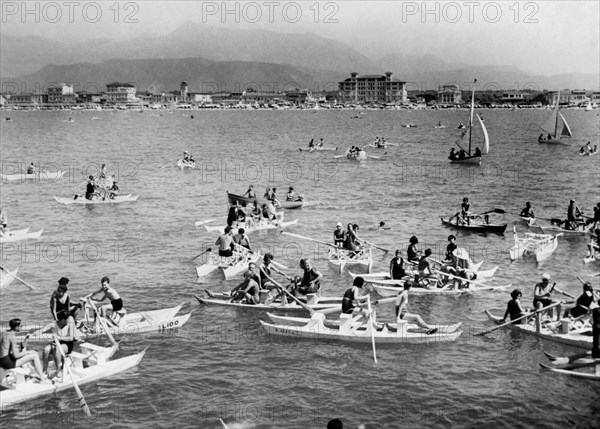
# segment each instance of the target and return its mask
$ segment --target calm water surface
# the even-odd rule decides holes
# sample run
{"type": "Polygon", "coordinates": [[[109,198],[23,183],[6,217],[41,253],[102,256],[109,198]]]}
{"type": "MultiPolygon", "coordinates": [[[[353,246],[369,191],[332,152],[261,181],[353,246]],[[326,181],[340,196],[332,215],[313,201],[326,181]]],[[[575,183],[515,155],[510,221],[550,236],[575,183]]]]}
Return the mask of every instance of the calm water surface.
{"type": "MultiPolygon", "coordinates": [[[[535,142],[548,111],[482,111],[490,134],[491,150],[481,167],[450,166],[445,159],[459,132],[452,127],[467,120],[468,111],[366,111],[359,120],[352,111],[324,111],[88,112],[2,112],[1,117],[2,172],[10,174],[30,162],[69,172],[60,182],[2,184],[1,203],[13,228],[45,228],[41,241],[2,245],[2,263],[39,288],[31,292],[15,282],[0,297],[0,320],[21,317],[26,324],[49,321],[48,300],[61,275],[69,278],[70,295],[76,299],[98,288],[101,276],[108,275],[130,312],[168,307],[185,302],[184,311],[194,315],[179,331],[123,337],[119,357],[150,347],[138,369],[81,388],[94,413],[93,424],[109,427],[219,427],[219,416],[234,428],[324,428],[329,419],[340,416],[346,427],[390,428],[405,427],[598,427],[600,384],[541,372],[537,363],[544,361],[543,350],[558,354],[574,353],[577,349],[502,330],[483,338],[471,334],[488,326],[483,308],[504,307],[509,291],[462,296],[412,297],[411,308],[429,322],[463,322],[466,330],[456,343],[377,347],[378,364],[374,364],[370,345],[272,339],[263,334],[258,321],[267,317],[250,311],[199,306],[192,294],[232,288],[238,280],[225,282],[219,272],[197,283],[192,258],[212,244],[217,237],[194,227],[194,221],[226,216],[225,190],[241,193],[253,182],[261,193],[266,186],[275,186],[282,195],[291,184],[308,202],[302,209],[286,213],[287,220],[300,219],[290,231],[328,241],[337,221],[359,223],[362,236],[384,248],[406,248],[410,235],[417,235],[422,245],[440,252],[450,231],[442,226],[439,217],[455,214],[466,195],[477,213],[500,207],[517,214],[527,200],[532,202],[539,217],[564,217],[571,197],[590,214],[600,198],[598,159],[576,155],[586,141],[599,144],[598,112],[564,111],[575,135],[568,145],[546,146],[535,142]],[[139,202],[114,206],[64,206],[54,202],[52,195],[68,197],[84,191],[83,180],[103,163],[117,176],[122,193],[140,194],[139,202]],[[300,153],[310,138],[323,138],[328,146],[366,145],[377,135],[400,146],[388,149],[387,159],[356,164],[333,156],[344,152],[300,153]],[[181,172],[174,164],[186,148],[194,154],[201,168],[181,172]],[[383,219],[392,229],[384,233],[372,229],[383,219]],[[433,129],[439,120],[448,126],[444,129],[433,129]],[[419,128],[402,128],[408,122],[419,124],[419,128]]],[[[460,232],[457,239],[484,268],[500,267],[493,284],[511,283],[524,291],[524,302],[530,306],[534,285],[545,271],[565,290],[579,295],[577,275],[586,276],[598,271],[599,265],[582,266],[587,237],[560,238],[558,250],[542,265],[530,260],[511,263],[507,253],[513,234],[485,236],[460,232]]],[[[340,295],[352,282],[346,270],[341,275],[325,260],[326,249],[310,242],[293,240],[270,231],[251,235],[253,246],[272,253],[296,273],[298,258],[310,256],[325,275],[325,294],[340,295]]],[[[70,390],[2,414],[5,427],[82,427],[91,424],[79,414],[74,392],[70,390]]],[[[392,254],[375,251],[375,271],[386,270],[392,254]]],[[[514,215],[492,215],[492,221],[507,222],[511,230],[514,215]]],[[[392,318],[393,307],[379,308],[379,319],[392,318]]]]}

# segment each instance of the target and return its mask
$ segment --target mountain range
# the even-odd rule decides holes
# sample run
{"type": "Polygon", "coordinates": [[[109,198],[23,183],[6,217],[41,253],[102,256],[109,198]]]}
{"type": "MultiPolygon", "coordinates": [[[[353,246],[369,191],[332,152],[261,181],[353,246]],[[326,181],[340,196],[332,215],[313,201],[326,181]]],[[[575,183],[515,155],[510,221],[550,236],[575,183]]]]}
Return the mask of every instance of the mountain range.
{"type": "Polygon", "coordinates": [[[314,90],[335,89],[338,81],[346,79],[353,70],[361,74],[382,74],[389,70],[394,72],[394,78],[408,82],[408,89],[435,90],[440,84],[453,83],[468,85],[476,76],[480,84],[479,88],[504,89],[600,89],[598,74],[573,73],[551,76],[536,76],[512,66],[477,66],[449,62],[431,55],[412,55],[400,52],[388,54],[381,58],[372,58],[339,41],[309,33],[295,34],[256,30],[224,29],[188,22],[166,36],[147,36],[126,40],[99,39],[84,43],[69,43],[37,37],[23,37],[0,34],[1,53],[0,74],[4,91],[12,82],[29,89],[38,82],[43,86],[51,82],[74,82],[82,89],[86,84],[95,83],[104,91],[106,84],[115,81],[134,83],[140,90],[163,91],[177,89],[181,81],[188,81],[191,91],[233,90],[253,81],[262,89],[288,89],[292,87],[309,88],[314,90]]]}

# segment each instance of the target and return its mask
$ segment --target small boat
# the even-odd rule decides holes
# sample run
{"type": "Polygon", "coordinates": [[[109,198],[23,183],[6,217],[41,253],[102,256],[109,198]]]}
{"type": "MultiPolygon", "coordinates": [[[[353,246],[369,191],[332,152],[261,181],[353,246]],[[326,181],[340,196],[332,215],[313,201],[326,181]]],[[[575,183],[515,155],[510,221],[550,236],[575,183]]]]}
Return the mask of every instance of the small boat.
{"type": "Polygon", "coordinates": [[[562,137],[572,137],[571,129],[563,116],[559,111],[560,95],[559,91],[557,98],[555,107],[547,121],[541,126],[542,131],[547,134],[544,136],[543,134],[538,137],[538,143],[562,143],[562,137]]]}
{"type": "MultiPolygon", "coordinates": [[[[455,288],[449,283],[440,287],[432,287],[428,288],[424,287],[416,286],[411,287],[410,292],[411,294],[420,295],[428,295],[432,294],[447,295],[457,295],[474,293],[486,291],[500,291],[509,289],[513,284],[494,286],[481,286],[477,284],[471,284],[467,287],[455,288]]],[[[373,287],[376,292],[383,297],[395,296],[404,289],[402,287],[404,281],[395,280],[395,282],[403,282],[395,286],[390,286],[373,283],[373,287]]]]}
{"type": "Polygon", "coordinates": [[[372,143],[367,146],[378,149],[385,149],[385,148],[398,146],[398,144],[396,143],[384,143],[382,144],[372,143]]]}
{"type": "Polygon", "coordinates": [[[569,357],[557,357],[545,352],[545,354],[551,361],[551,365],[548,365],[540,363],[541,368],[554,372],[580,378],[582,378],[600,381],[600,359],[592,357],[590,352],[579,354],[569,357]],[[585,372],[584,368],[593,370],[593,372],[585,372]]]}
{"type": "MultiPolygon", "coordinates": [[[[228,201],[230,205],[234,205],[238,202],[245,204],[254,203],[254,199],[237,195],[227,192],[228,201]]],[[[303,200],[301,198],[300,200],[290,201],[281,201],[281,205],[276,205],[276,207],[280,207],[284,209],[297,209],[301,208],[303,204],[303,200]]],[[[259,204],[263,204],[267,201],[262,200],[258,200],[259,204]]]]}
{"type": "Polygon", "coordinates": [[[407,128],[416,128],[417,126],[417,125],[410,123],[408,124],[401,125],[404,127],[407,128]]]}
{"type": "Polygon", "coordinates": [[[66,171],[57,171],[55,172],[45,171],[30,174],[24,173],[8,174],[0,174],[1,179],[5,181],[25,181],[29,180],[48,181],[56,180],[62,178],[66,173],[66,171]]]}
{"type": "Polygon", "coordinates": [[[15,280],[15,276],[16,276],[18,272],[18,267],[16,270],[10,271],[0,270],[0,289],[3,289],[15,280]]]}
{"type": "Polygon", "coordinates": [[[357,152],[350,152],[350,150],[349,149],[346,153],[346,158],[350,160],[360,161],[364,161],[368,159],[367,153],[363,150],[361,150],[357,152]]]}
{"type": "Polygon", "coordinates": [[[448,227],[476,232],[485,233],[492,233],[503,234],[508,224],[473,224],[459,223],[457,219],[457,223],[453,223],[448,220],[441,218],[442,224],[448,227]]]}
{"type": "MultiPolygon", "coordinates": [[[[246,233],[250,233],[256,231],[279,229],[285,228],[292,225],[296,225],[298,223],[298,219],[291,221],[287,222],[283,221],[278,223],[270,221],[266,219],[261,219],[261,221],[257,224],[254,223],[249,225],[247,223],[243,222],[235,224],[231,227],[234,229],[244,228],[246,233]]],[[[215,232],[224,233],[226,226],[210,226],[206,224],[204,226],[207,232],[215,232]]]]}
{"type": "Polygon", "coordinates": [[[269,323],[260,320],[261,324],[266,331],[268,335],[310,339],[315,340],[330,340],[352,342],[371,343],[373,336],[376,344],[396,343],[415,344],[423,344],[454,341],[462,334],[459,323],[451,325],[434,325],[438,331],[428,335],[424,329],[403,321],[399,324],[393,323],[386,323],[381,330],[373,329],[372,323],[357,325],[350,314],[340,314],[339,326],[336,327],[326,323],[325,315],[316,311],[304,325],[295,326],[287,322],[283,324],[269,323]]]}
{"type": "Polygon", "coordinates": [[[369,273],[370,273],[373,265],[372,250],[371,248],[365,248],[355,251],[351,251],[339,248],[329,247],[327,258],[331,264],[339,266],[340,274],[346,265],[359,265],[366,266],[369,273]]]}
{"type": "Polygon", "coordinates": [[[590,156],[597,155],[598,153],[598,151],[593,151],[594,150],[590,151],[582,152],[580,151],[578,152],[579,156],[590,156]]]}
{"type": "Polygon", "coordinates": [[[182,160],[183,159],[179,159],[177,162],[176,166],[182,169],[182,170],[186,168],[193,169],[195,169],[196,165],[196,162],[194,161],[191,162],[182,160]]]}
{"type": "Polygon", "coordinates": [[[534,255],[538,263],[546,259],[556,250],[558,243],[558,238],[562,233],[556,235],[546,234],[525,233],[525,237],[520,239],[519,239],[516,231],[516,227],[513,226],[514,245],[509,250],[510,259],[513,260],[519,259],[523,257],[534,255]]]}
{"type": "Polygon", "coordinates": [[[437,125],[433,128],[438,129],[443,129],[447,127],[443,125],[442,125],[437,125]]]}
{"type": "Polygon", "coordinates": [[[112,198],[108,198],[104,199],[100,198],[96,198],[91,200],[86,199],[84,195],[76,195],[72,198],[58,197],[54,196],[54,198],[58,203],[66,205],[78,204],[82,205],[101,204],[116,204],[124,202],[133,202],[138,201],[139,195],[128,194],[126,195],[119,195],[112,198]]]}
{"type": "Polygon", "coordinates": [[[310,152],[319,151],[336,151],[340,148],[336,147],[325,147],[315,146],[311,148],[299,148],[300,151],[310,152]]]}
{"type": "Polygon", "coordinates": [[[220,268],[222,269],[226,280],[232,279],[248,269],[248,263],[252,262],[257,263],[260,258],[260,254],[252,252],[245,255],[234,254],[232,257],[221,257],[214,253],[208,253],[208,260],[205,264],[196,267],[197,276],[200,278],[209,274],[220,268]]]}
{"type": "Polygon", "coordinates": [[[592,230],[590,225],[586,225],[582,223],[577,225],[576,229],[567,229],[559,225],[556,221],[560,219],[553,219],[554,223],[552,225],[540,227],[545,233],[549,231],[558,233],[562,233],[565,235],[580,235],[591,234],[592,230]]]}
{"type": "MultiPolygon", "coordinates": [[[[528,334],[569,345],[586,349],[591,349],[592,345],[591,324],[578,320],[572,324],[566,319],[562,320],[558,322],[554,321],[547,322],[542,319],[541,313],[537,313],[531,317],[532,321],[529,323],[513,324],[509,324],[503,327],[503,328],[528,334]]],[[[491,321],[498,323],[502,320],[502,316],[494,314],[489,310],[485,310],[486,314],[491,321]]]]}
{"type": "Polygon", "coordinates": [[[5,234],[2,236],[0,236],[0,243],[5,243],[21,241],[32,239],[36,239],[40,238],[43,232],[43,229],[35,232],[29,232],[29,228],[20,230],[16,230],[10,231],[12,230],[5,231],[5,234]]]}
{"type": "MultiPolygon", "coordinates": [[[[266,304],[265,300],[269,292],[268,290],[261,290],[261,303],[253,305],[237,302],[231,302],[231,295],[228,293],[216,293],[205,290],[209,298],[204,298],[197,295],[194,295],[201,304],[208,305],[214,305],[247,309],[257,311],[299,312],[306,312],[306,309],[294,301],[291,302],[279,300],[266,304]]],[[[341,299],[337,297],[333,298],[321,298],[317,296],[307,298],[306,305],[314,310],[322,310],[337,309],[341,313],[341,299]]]]}
{"type": "Polygon", "coordinates": [[[57,393],[73,387],[74,381],[78,386],[102,379],[112,378],[117,374],[137,366],[144,356],[147,349],[139,353],[113,360],[109,360],[116,351],[117,346],[107,348],[88,343],[84,343],[80,345],[82,353],[73,351],[65,362],[65,365],[70,365],[70,371],[65,370],[61,381],[56,381],[50,384],[41,384],[29,376],[34,373],[33,369],[17,368],[6,371],[7,375],[6,380],[9,388],[0,391],[0,407],[4,410],[11,408],[20,403],[40,397],[57,393]]]}

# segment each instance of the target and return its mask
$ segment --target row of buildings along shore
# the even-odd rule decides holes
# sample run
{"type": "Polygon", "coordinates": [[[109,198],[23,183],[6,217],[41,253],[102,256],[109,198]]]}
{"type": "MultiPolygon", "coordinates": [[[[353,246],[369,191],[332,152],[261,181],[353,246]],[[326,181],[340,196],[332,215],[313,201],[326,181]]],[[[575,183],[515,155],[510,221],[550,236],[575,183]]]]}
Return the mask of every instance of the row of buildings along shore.
{"type": "MultiPolygon", "coordinates": [[[[145,91],[138,91],[134,84],[115,82],[106,85],[106,91],[100,93],[76,92],[73,84],[63,83],[49,85],[45,93],[40,92],[0,93],[0,107],[4,109],[101,109],[105,108],[134,109],[147,108],[151,109],[172,108],[186,109],[199,108],[221,108],[225,107],[244,108],[351,108],[362,107],[393,108],[447,108],[468,107],[471,96],[471,88],[462,89],[458,84],[441,85],[437,91],[407,91],[407,83],[393,78],[393,72],[387,72],[383,75],[359,75],[353,71],[350,77],[338,83],[338,90],[315,93],[307,89],[295,89],[283,92],[265,92],[250,86],[243,91],[195,92],[189,90],[188,82],[182,82],[178,90],[156,93],[145,91]]],[[[594,108],[600,105],[600,91],[572,90],[551,91],[515,90],[495,91],[475,91],[478,107],[538,107],[555,104],[560,93],[560,103],[567,106],[594,108]]]]}

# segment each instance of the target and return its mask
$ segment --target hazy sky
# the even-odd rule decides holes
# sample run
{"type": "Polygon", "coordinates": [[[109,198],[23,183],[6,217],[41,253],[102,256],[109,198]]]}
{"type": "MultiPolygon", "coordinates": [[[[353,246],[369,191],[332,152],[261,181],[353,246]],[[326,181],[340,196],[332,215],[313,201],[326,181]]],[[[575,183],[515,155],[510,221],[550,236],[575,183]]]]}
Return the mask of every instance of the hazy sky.
{"type": "Polygon", "coordinates": [[[283,1],[227,2],[224,9],[222,1],[145,1],[125,2],[103,1],[94,2],[82,1],[28,2],[1,0],[2,33],[14,35],[34,35],[63,40],[79,41],[101,37],[122,38],[150,34],[155,35],[166,34],[187,21],[208,25],[287,32],[310,32],[345,42],[364,54],[377,59],[389,51],[415,55],[432,54],[447,61],[480,65],[501,65],[516,66],[526,71],[546,75],[568,72],[600,73],[600,1],[445,1],[441,2],[403,1],[283,1]]]}

